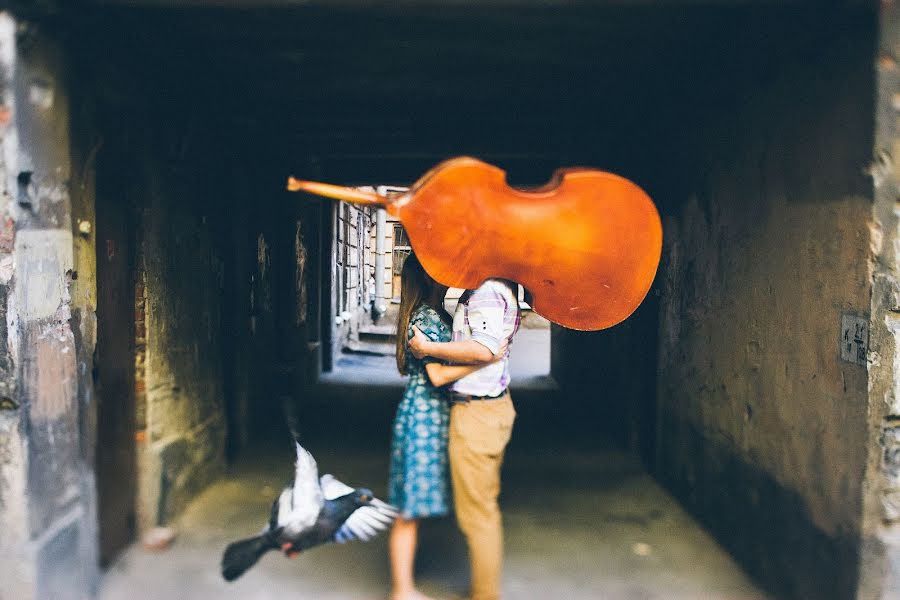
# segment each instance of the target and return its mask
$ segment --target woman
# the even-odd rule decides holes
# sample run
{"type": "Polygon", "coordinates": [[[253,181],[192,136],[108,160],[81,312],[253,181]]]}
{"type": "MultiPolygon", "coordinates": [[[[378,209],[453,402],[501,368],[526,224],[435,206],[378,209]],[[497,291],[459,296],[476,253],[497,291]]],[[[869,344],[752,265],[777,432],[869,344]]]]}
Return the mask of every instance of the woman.
{"type": "Polygon", "coordinates": [[[413,567],[420,519],[443,516],[449,513],[451,494],[449,480],[447,450],[449,417],[448,393],[441,387],[475,371],[485,365],[445,365],[428,358],[416,359],[408,350],[408,342],[414,325],[433,341],[448,342],[451,336],[451,318],[442,306],[447,287],[435,282],[424,270],[413,254],[405,260],[401,276],[401,300],[398,319],[396,355],[398,370],[410,376],[394,420],[391,458],[389,502],[400,509],[401,516],[394,523],[389,540],[392,574],[391,600],[428,600],[414,586],[413,567]]]}

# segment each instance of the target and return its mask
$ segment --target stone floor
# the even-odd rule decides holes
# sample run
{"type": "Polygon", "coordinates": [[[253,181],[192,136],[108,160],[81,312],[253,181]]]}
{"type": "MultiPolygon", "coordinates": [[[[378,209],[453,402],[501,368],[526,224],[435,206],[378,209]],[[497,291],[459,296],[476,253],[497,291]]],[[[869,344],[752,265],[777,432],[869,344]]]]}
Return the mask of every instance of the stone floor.
{"type": "MultiPolygon", "coordinates": [[[[745,600],[765,598],[713,539],[633,460],[617,450],[599,445],[579,448],[532,444],[521,438],[511,446],[505,466],[503,504],[507,538],[507,558],[504,582],[505,600],[597,599],[648,600],[745,600]]],[[[318,548],[292,561],[272,552],[236,583],[227,583],[219,576],[219,560],[227,541],[256,533],[265,521],[272,497],[291,474],[291,448],[288,444],[250,449],[223,479],[203,492],[176,523],[179,534],[171,548],[155,554],[134,545],[105,574],[99,596],[101,600],[201,600],[306,598],[320,600],[371,600],[387,598],[389,577],[385,535],[368,544],[356,543],[318,548]]],[[[423,590],[439,598],[461,598],[466,589],[467,570],[464,545],[451,519],[425,523],[418,564],[418,578],[423,590]]],[[[332,472],[350,484],[367,485],[383,495],[387,461],[383,448],[347,450],[346,445],[322,439],[308,444],[317,458],[321,472],[332,472]]]]}

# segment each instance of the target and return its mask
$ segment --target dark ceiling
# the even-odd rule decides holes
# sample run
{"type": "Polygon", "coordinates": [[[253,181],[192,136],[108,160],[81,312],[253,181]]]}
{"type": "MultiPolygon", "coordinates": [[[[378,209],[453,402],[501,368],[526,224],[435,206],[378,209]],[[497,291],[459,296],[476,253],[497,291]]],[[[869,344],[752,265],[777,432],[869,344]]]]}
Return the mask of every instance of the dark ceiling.
{"type": "Polygon", "coordinates": [[[587,163],[617,166],[655,156],[703,113],[736,104],[744,93],[773,77],[785,60],[816,60],[818,40],[859,24],[821,9],[690,6],[587,7],[571,6],[518,7],[470,5],[361,8],[316,6],[258,9],[180,8],[101,8],[76,14],[73,42],[85,62],[139,75],[158,100],[216,115],[221,126],[235,132],[236,138],[323,161],[350,161],[363,157],[423,161],[464,153],[514,162],[522,157],[549,165],[587,163]]]}

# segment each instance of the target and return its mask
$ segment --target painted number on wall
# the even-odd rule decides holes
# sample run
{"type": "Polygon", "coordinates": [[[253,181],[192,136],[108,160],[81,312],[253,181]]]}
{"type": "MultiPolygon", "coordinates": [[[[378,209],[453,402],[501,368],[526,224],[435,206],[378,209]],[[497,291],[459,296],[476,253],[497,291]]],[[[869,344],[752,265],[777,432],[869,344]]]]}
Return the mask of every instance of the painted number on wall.
{"type": "Polygon", "coordinates": [[[841,344],[841,358],[846,361],[862,365],[866,364],[869,333],[867,318],[846,314],[842,314],[841,344]]]}

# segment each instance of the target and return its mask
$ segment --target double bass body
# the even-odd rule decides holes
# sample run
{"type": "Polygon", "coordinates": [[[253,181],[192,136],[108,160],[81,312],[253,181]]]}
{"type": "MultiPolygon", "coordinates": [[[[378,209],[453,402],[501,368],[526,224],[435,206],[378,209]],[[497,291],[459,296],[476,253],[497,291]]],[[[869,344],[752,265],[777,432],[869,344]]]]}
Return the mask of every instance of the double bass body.
{"type": "Polygon", "coordinates": [[[288,188],[361,203],[382,205],[400,220],[423,267],[435,280],[452,287],[473,289],[489,278],[501,278],[519,282],[530,292],[534,311],[559,325],[578,330],[597,330],[611,327],[628,317],[641,303],[652,285],[661,255],[662,229],[659,215],[651,199],[639,186],[620,176],[593,169],[560,169],[546,186],[536,190],[523,191],[509,187],[503,170],[467,156],[442,162],[417,181],[407,193],[389,198],[342,187],[290,179],[288,188]]]}

